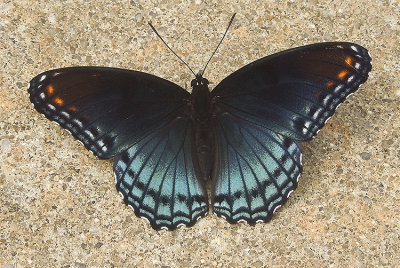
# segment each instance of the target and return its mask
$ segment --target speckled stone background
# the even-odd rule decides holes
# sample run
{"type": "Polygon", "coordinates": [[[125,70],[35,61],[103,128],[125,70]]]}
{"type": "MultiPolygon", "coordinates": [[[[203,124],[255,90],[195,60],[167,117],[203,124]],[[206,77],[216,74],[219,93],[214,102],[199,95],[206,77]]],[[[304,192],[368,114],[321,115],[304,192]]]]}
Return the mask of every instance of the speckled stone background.
{"type": "Polygon", "coordinates": [[[104,1],[52,1],[2,0],[0,7],[0,267],[197,267],[398,267],[400,260],[400,184],[399,180],[400,74],[400,0],[374,1],[225,1],[104,1]],[[373,69],[367,82],[339,108],[335,115],[313,141],[303,144],[304,171],[298,188],[270,222],[252,227],[245,224],[232,225],[213,215],[200,220],[194,227],[172,231],[156,232],[144,221],[135,217],[132,211],[124,205],[114,186],[111,161],[98,160],[66,132],[41,116],[33,109],[27,95],[27,83],[37,74],[51,68],[79,65],[114,66],[144,71],[169,79],[188,89],[192,75],[160,42],[147,24],[150,19],[171,46],[197,70],[201,68],[220,39],[230,17],[234,12],[238,13],[232,29],[206,72],[206,78],[216,83],[243,65],[266,55],[296,46],[323,41],[350,41],[358,43],[369,49],[373,58],[373,69]]]}

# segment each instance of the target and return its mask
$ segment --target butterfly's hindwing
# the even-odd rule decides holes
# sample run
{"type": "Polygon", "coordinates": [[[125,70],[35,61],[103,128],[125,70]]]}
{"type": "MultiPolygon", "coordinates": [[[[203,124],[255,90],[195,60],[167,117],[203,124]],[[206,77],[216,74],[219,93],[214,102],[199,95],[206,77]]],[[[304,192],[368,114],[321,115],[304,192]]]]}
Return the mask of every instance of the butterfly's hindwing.
{"type": "Polygon", "coordinates": [[[228,113],[223,113],[218,118],[216,125],[218,145],[217,152],[217,170],[213,190],[213,212],[225,218],[231,223],[245,221],[251,224],[269,220],[275,210],[285,202],[290,194],[297,186],[297,182],[302,169],[301,160],[301,149],[297,143],[287,138],[281,136],[268,129],[249,123],[228,113]]]}
{"type": "Polygon", "coordinates": [[[145,73],[121,69],[98,67],[73,67],[48,71],[37,76],[30,82],[29,92],[31,101],[37,110],[51,120],[55,121],[72,133],[74,137],[80,141],[99,158],[109,158],[122,152],[156,129],[167,124],[181,113],[184,105],[184,100],[190,98],[190,94],[180,87],[171,82],[145,73]]]}
{"type": "Polygon", "coordinates": [[[114,168],[117,189],[123,195],[125,203],[133,208],[137,216],[147,218],[154,229],[175,229],[181,225],[192,226],[198,218],[205,215],[208,211],[208,204],[207,195],[203,186],[200,181],[196,179],[192,160],[191,143],[192,128],[185,118],[178,118],[165,127],[153,133],[130,148],[115,160],[114,168]]]}
{"type": "Polygon", "coordinates": [[[337,107],[366,80],[371,69],[371,59],[366,49],[358,45],[350,43],[320,43],[292,49],[263,58],[250,64],[235,72],[223,80],[212,92],[213,96],[218,97],[218,102],[221,108],[237,116],[253,123],[261,125],[285,136],[292,139],[304,141],[311,139],[332,115],[337,107]]]}

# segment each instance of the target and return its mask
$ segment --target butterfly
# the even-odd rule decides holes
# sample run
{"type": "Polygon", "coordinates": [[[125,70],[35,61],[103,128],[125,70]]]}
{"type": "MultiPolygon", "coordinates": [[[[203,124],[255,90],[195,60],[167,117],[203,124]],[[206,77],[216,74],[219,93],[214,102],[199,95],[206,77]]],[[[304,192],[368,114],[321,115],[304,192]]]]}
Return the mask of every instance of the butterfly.
{"type": "Polygon", "coordinates": [[[209,90],[209,82],[200,71],[191,82],[192,93],[169,81],[144,72],[106,67],[71,67],[52,70],[41,73],[31,80],[28,90],[32,104],[36,110],[68,131],[99,159],[108,159],[114,157],[114,171],[116,187],[126,204],[132,208],[137,216],[148,220],[153,229],[175,229],[183,225],[190,226],[209,212],[209,199],[206,186],[209,180],[211,186],[210,197],[213,212],[231,223],[245,222],[252,224],[268,221],[276,210],[285,203],[297,185],[302,169],[302,154],[299,142],[307,141],[314,137],[342,102],[365,82],[371,69],[371,57],[366,49],[357,44],[345,42],[329,42],[308,45],[287,50],[262,58],[243,67],[222,80],[213,90],[209,90]]]}

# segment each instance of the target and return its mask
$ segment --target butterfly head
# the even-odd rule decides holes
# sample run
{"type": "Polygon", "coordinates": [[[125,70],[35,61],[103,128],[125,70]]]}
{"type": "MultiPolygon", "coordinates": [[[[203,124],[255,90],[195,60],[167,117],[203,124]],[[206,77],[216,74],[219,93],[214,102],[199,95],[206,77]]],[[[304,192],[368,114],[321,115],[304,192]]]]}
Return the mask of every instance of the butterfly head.
{"type": "Polygon", "coordinates": [[[209,83],[209,81],[205,78],[203,78],[201,73],[199,72],[196,76],[196,78],[191,81],[191,86],[192,88],[201,86],[205,86],[208,87],[209,83]]]}

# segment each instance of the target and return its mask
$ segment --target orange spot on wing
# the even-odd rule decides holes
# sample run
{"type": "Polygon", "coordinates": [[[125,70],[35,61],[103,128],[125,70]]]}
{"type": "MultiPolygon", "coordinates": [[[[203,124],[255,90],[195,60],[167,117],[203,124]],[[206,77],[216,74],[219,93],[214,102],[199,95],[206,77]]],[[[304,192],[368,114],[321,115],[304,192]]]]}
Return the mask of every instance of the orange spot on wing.
{"type": "Polygon", "coordinates": [[[52,95],[54,93],[54,89],[52,85],[50,85],[52,84],[48,85],[46,90],[47,90],[48,95],[52,95]]]}
{"type": "Polygon", "coordinates": [[[75,106],[71,106],[67,108],[69,111],[73,111],[73,112],[77,111],[77,108],[75,106]]]}
{"type": "Polygon", "coordinates": [[[61,106],[65,103],[64,102],[61,98],[57,97],[55,98],[53,99],[55,100],[53,100],[56,105],[61,106]]]}
{"type": "Polygon", "coordinates": [[[348,73],[348,71],[347,70],[343,70],[336,76],[341,80],[343,80],[346,76],[348,73]]]}
{"type": "Polygon", "coordinates": [[[353,66],[354,59],[352,57],[348,56],[345,60],[345,61],[349,66],[353,66]]]}
{"type": "Polygon", "coordinates": [[[326,83],[327,88],[328,87],[331,87],[335,84],[331,81],[330,81],[326,83]]]}

